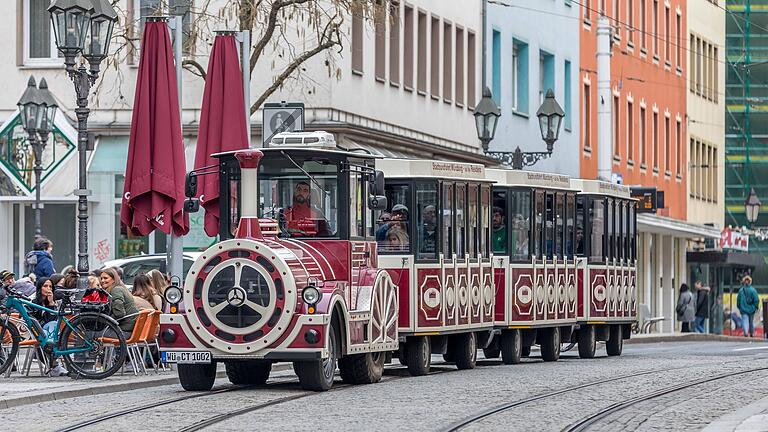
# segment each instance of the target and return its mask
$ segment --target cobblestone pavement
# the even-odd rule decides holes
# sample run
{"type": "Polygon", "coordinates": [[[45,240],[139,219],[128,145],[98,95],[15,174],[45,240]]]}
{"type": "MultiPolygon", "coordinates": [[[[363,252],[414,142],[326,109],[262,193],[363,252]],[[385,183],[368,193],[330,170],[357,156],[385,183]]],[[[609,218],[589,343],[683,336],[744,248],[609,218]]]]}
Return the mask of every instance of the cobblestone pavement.
{"type": "MultiPolygon", "coordinates": [[[[725,342],[688,342],[684,343],[627,345],[621,357],[606,357],[602,349],[595,360],[583,360],[571,353],[564,354],[558,363],[543,363],[535,354],[520,365],[504,366],[497,360],[481,360],[478,369],[457,372],[451,365],[438,365],[432,375],[414,378],[396,363],[388,366],[382,383],[365,386],[339,386],[334,390],[271,406],[231,418],[207,429],[220,431],[252,429],[267,430],[323,430],[346,431],[443,430],[455,422],[498,405],[586,383],[599,384],[514,407],[470,425],[466,430],[559,431],[571,424],[612,404],[661,389],[732,371],[768,366],[768,349],[742,350],[745,345],[725,342]],[[646,371],[655,373],[606,382],[601,381],[646,371]]],[[[768,372],[757,372],[702,385],[642,403],[603,419],[592,430],[699,430],[719,417],[736,410],[746,403],[768,397],[768,372]]],[[[132,413],[82,430],[132,431],[177,430],[218,415],[292,395],[304,394],[290,371],[274,373],[267,388],[244,388],[165,405],[161,407],[132,413]]],[[[55,430],[80,421],[89,416],[139,406],[149,402],[173,399],[186,395],[177,384],[161,387],[77,398],[4,410],[0,410],[0,422],[9,430],[55,430]]],[[[216,388],[230,388],[226,380],[220,379],[216,388]]]]}

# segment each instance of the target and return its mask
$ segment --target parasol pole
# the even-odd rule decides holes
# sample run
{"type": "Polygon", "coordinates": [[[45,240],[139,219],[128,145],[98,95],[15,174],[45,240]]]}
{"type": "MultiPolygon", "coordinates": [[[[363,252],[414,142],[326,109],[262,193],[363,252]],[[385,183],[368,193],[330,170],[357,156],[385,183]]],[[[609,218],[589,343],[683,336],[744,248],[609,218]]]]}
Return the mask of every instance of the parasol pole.
{"type": "Polygon", "coordinates": [[[245,111],[246,136],[248,141],[248,147],[251,147],[250,101],[250,31],[244,31],[236,32],[236,39],[240,44],[241,67],[242,73],[243,88],[245,111]]]}
{"type": "MultiPolygon", "coordinates": [[[[169,28],[173,30],[173,43],[179,107],[180,119],[180,127],[183,136],[183,125],[182,116],[183,112],[182,103],[182,25],[183,16],[173,16],[169,23],[169,28]]],[[[176,236],[172,229],[167,250],[167,270],[171,277],[176,276],[183,282],[183,237],[176,236]]]]}

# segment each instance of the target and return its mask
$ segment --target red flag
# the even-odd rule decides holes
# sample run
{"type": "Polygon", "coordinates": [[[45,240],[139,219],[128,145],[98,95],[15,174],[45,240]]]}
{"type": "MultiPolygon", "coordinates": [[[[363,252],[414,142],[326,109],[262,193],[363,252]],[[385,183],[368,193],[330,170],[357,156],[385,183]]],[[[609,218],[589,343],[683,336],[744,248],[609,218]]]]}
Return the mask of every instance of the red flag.
{"type": "MultiPolygon", "coordinates": [[[[249,140],[246,130],[245,109],[240,64],[234,35],[218,35],[215,40],[210,56],[204,91],[194,169],[217,164],[219,162],[209,155],[216,153],[248,148],[249,140]]],[[[205,232],[212,237],[219,233],[219,180],[217,176],[208,175],[199,177],[201,181],[198,191],[200,201],[205,211],[205,232]]]]}
{"type": "Polygon", "coordinates": [[[172,231],[177,235],[187,234],[189,227],[188,215],[183,213],[185,166],[185,158],[182,138],[176,75],[169,33],[165,22],[147,22],[145,26],[138,72],[132,119],[124,190],[121,209],[121,221],[134,235],[145,236],[157,228],[168,235],[172,231]]]}

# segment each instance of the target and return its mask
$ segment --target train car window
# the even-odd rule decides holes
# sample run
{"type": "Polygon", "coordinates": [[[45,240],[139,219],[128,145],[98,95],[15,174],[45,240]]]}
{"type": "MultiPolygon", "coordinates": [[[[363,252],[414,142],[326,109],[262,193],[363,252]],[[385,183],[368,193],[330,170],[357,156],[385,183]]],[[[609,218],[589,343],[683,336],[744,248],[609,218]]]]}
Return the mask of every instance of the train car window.
{"type": "Polygon", "coordinates": [[[478,185],[470,184],[467,187],[467,221],[467,236],[466,251],[470,259],[477,257],[479,243],[478,238],[478,185]]]}
{"type": "Polygon", "coordinates": [[[630,251],[629,256],[631,261],[636,260],[636,249],[635,216],[635,205],[632,201],[628,205],[628,227],[630,247],[630,251]]]}
{"type": "Polygon", "coordinates": [[[260,217],[277,219],[285,231],[293,237],[336,237],[339,224],[339,189],[340,169],[338,163],[323,160],[303,159],[297,156],[290,160],[280,156],[263,160],[259,168],[259,189],[260,217]],[[301,168],[294,166],[295,161],[301,168]]]}
{"type": "Polygon", "coordinates": [[[490,186],[485,185],[481,186],[480,207],[480,248],[479,250],[481,255],[486,258],[490,256],[490,229],[491,217],[490,213],[491,211],[491,195],[490,186]]]}
{"type": "Polygon", "coordinates": [[[562,258],[564,256],[565,216],[565,197],[564,193],[557,193],[555,196],[555,218],[554,222],[555,228],[555,238],[554,247],[555,245],[554,253],[558,258],[562,258]]]}
{"type": "Polygon", "coordinates": [[[350,172],[350,185],[349,189],[350,197],[350,237],[365,237],[365,215],[367,207],[365,203],[367,195],[367,183],[361,172],[350,172]]]}
{"type": "Polygon", "coordinates": [[[591,199],[591,205],[589,208],[588,220],[587,221],[591,229],[590,244],[590,261],[603,262],[606,257],[604,250],[606,246],[605,241],[605,200],[601,198],[597,197],[591,199]]]}
{"type": "Polygon", "coordinates": [[[546,195],[546,211],[544,223],[545,225],[545,242],[542,246],[543,250],[546,251],[546,256],[549,260],[553,258],[555,242],[555,232],[554,228],[555,218],[555,200],[554,193],[548,192],[546,195]]]}
{"type": "Polygon", "coordinates": [[[454,210],[453,206],[454,200],[454,184],[450,183],[442,183],[442,207],[441,211],[442,219],[442,252],[445,257],[451,257],[453,250],[454,237],[453,224],[453,218],[454,210]]]}
{"type": "Polygon", "coordinates": [[[585,203],[586,198],[583,196],[576,196],[576,204],[575,249],[576,256],[585,256],[586,252],[586,239],[585,235],[586,231],[585,223],[584,219],[585,203]]]}
{"type": "Polygon", "coordinates": [[[615,240],[614,217],[614,200],[608,197],[606,207],[606,217],[607,227],[605,236],[607,240],[607,245],[606,256],[610,259],[615,258],[614,249],[615,240]]]}
{"type": "Polygon", "coordinates": [[[572,259],[574,255],[574,248],[575,212],[575,195],[571,193],[566,194],[565,225],[565,256],[572,259]]]}
{"type": "Polygon", "coordinates": [[[232,237],[236,235],[237,230],[239,226],[240,214],[239,195],[240,197],[240,183],[239,179],[234,179],[230,178],[229,183],[229,188],[230,204],[229,208],[230,214],[229,221],[230,225],[229,229],[232,237]]]}
{"type": "Polygon", "coordinates": [[[620,234],[618,238],[620,242],[619,248],[619,258],[624,259],[628,258],[626,252],[627,244],[626,240],[627,234],[626,213],[626,209],[625,202],[617,200],[617,230],[619,230],[620,234]]]}
{"type": "Polygon", "coordinates": [[[534,235],[533,240],[534,248],[532,252],[534,257],[541,258],[544,250],[542,246],[544,242],[544,229],[545,207],[545,193],[542,191],[535,191],[535,205],[534,218],[535,216],[533,235],[534,235]]]}
{"type": "Polygon", "coordinates": [[[494,190],[493,195],[493,203],[491,225],[492,250],[494,254],[506,254],[508,245],[506,209],[507,211],[507,191],[494,190]]]}
{"type": "Polygon", "coordinates": [[[416,213],[417,233],[417,240],[416,249],[418,252],[418,258],[422,260],[437,260],[438,233],[437,214],[438,194],[436,181],[423,184],[419,184],[416,190],[415,209],[416,213]]]}
{"type": "Polygon", "coordinates": [[[455,189],[455,230],[456,236],[455,247],[454,251],[458,258],[464,258],[466,251],[467,210],[466,209],[467,202],[466,197],[466,184],[456,184],[455,189]]]}
{"type": "Polygon", "coordinates": [[[388,203],[388,209],[381,212],[379,219],[375,237],[377,242],[379,253],[388,254],[406,254],[410,253],[410,189],[409,185],[401,184],[387,184],[385,187],[385,193],[388,203]]]}
{"type": "Polygon", "coordinates": [[[529,238],[531,238],[530,228],[531,208],[531,191],[527,190],[515,190],[510,193],[510,208],[509,221],[508,225],[511,232],[511,259],[514,261],[530,261],[530,245],[529,238]]]}

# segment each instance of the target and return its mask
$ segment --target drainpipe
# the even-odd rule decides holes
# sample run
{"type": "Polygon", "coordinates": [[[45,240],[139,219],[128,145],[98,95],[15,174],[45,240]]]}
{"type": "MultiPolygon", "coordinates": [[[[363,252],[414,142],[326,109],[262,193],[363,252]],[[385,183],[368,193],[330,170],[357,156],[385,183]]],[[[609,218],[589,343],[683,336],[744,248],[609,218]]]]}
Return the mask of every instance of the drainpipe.
{"type": "Polygon", "coordinates": [[[487,85],[487,80],[486,76],[487,68],[487,25],[487,0],[481,0],[482,8],[482,18],[481,16],[482,23],[481,28],[482,26],[482,51],[481,49],[482,56],[482,60],[481,95],[487,85]]]}
{"type": "Polygon", "coordinates": [[[598,164],[598,179],[605,181],[611,181],[612,173],[612,153],[613,149],[612,140],[611,112],[612,106],[611,75],[611,29],[609,20],[604,14],[598,18],[597,31],[597,66],[598,108],[597,124],[598,134],[597,156],[598,164]]]}

